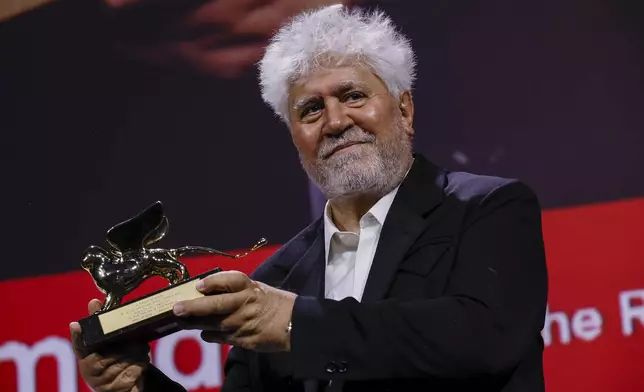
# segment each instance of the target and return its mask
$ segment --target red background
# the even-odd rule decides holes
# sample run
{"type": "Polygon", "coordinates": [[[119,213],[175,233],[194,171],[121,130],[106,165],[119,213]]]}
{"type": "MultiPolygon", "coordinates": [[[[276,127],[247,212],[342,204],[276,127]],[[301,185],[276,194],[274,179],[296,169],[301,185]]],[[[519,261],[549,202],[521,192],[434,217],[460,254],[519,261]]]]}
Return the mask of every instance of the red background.
{"type": "MultiPolygon", "coordinates": [[[[58,0],[0,23],[0,127],[4,152],[0,157],[2,243],[0,346],[0,391],[16,391],[17,369],[36,386],[18,392],[57,391],[57,365],[52,357],[42,357],[35,369],[16,365],[9,355],[21,349],[23,362],[47,341],[59,345],[62,352],[69,349],[67,324],[86,315],[86,301],[99,294],[88,275],[79,270],[79,256],[87,246],[103,240],[106,229],[157,200],[163,201],[172,227],[163,247],[198,244],[219,249],[242,249],[266,235],[273,244],[283,243],[321,213],[324,203],[302,170],[287,131],[260,98],[254,58],[245,58],[246,68],[235,77],[218,74],[218,66],[203,71],[181,61],[141,61],[148,49],[180,41],[191,45],[219,31],[217,20],[239,5],[263,8],[267,15],[281,14],[282,22],[310,2],[301,0],[229,1],[223,13],[211,6],[221,0],[185,1],[132,1],[142,6],[122,10],[108,9],[102,0],[58,0]],[[168,27],[183,26],[197,14],[203,23],[185,31],[168,27]]],[[[520,179],[535,190],[544,208],[544,227],[550,272],[549,331],[553,340],[544,351],[548,391],[644,391],[642,321],[636,320],[633,335],[623,335],[619,301],[620,292],[644,290],[643,200],[644,136],[644,0],[484,0],[461,2],[446,0],[356,0],[357,4],[382,8],[411,40],[418,59],[418,79],[414,86],[416,150],[446,169],[520,179]],[[571,321],[589,308],[601,313],[601,332],[588,341],[550,321],[571,321]]],[[[197,340],[184,340],[176,347],[174,367],[188,376],[207,362],[215,376],[221,372],[218,352],[202,361],[197,340]]],[[[187,261],[193,274],[219,265],[248,272],[272,252],[273,247],[235,264],[227,260],[196,259],[187,261]]],[[[137,296],[165,284],[158,280],[146,283],[137,296]]],[[[64,380],[74,392],[74,360],[64,380]]],[[[199,44],[201,57],[208,58],[217,47],[199,44]]]]}
{"type": "MultiPolygon", "coordinates": [[[[619,293],[631,290],[644,290],[644,244],[640,227],[644,219],[644,198],[570,208],[544,211],[544,229],[550,277],[549,313],[564,312],[569,319],[581,308],[595,308],[602,314],[602,331],[594,340],[584,341],[573,334],[569,342],[561,343],[559,326],[552,326],[552,340],[545,350],[545,370],[548,390],[552,392],[575,391],[618,391],[623,392],[644,390],[644,374],[641,370],[641,360],[644,356],[644,331],[639,321],[635,320],[635,332],[630,336],[623,336],[620,316],[619,293]]],[[[87,301],[99,294],[89,276],[83,271],[1,282],[0,289],[4,314],[0,336],[0,351],[10,341],[18,341],[30,345],[49,336],[68,337],[68,323],[85,315],[87,301]]],[[[268,247],[239,261],[216,257],[191,258],[186,262],[193,274],[204,272],[218,265],[226,269],[238,269],[248,273],[277,248],[268,247]]],[[[177,345],[175,352],[176,368],[189,375],[200,366],[202,358],[196,341],[187,339],[177,345]]],[[[52,357],[42,357],[37,366],[37,392],[64,392],[57,390],[57,366],[52,357]]],[[[17,391],[17,366],[10,359],[0,363],[1,391],[17,391]]],[[[159,279],[147,281],[136,293],[136,297],[166,284],[159,279]]],[[[192,391],[216,391],[218,388],[202,389],[192,391]]],[[[224,347],[221,351],[222,359],[227,351],[224,347]]],[[[83,392],[84,384],[80,382],[79,390],[83,392]]]]}

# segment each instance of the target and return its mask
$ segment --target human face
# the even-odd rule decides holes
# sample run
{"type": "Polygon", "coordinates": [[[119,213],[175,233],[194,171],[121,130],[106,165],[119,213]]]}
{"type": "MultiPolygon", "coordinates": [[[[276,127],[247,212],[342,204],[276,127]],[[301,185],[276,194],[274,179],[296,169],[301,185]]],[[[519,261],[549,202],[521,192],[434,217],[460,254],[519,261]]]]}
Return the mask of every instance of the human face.
{"type": "Polygon", "coordinates": [[[413,104],[409,92],[405,92],[397,99],[390,94],[382,80],[364,66],[344,66],[322,69],[298,81],[291,86],[289,98],[289,117],[291,134],[304,168],[310,177],[329,199],[369,193],[382,196],[397,186],[402,180],[412,161],[411,140],[413,136],[413,104]]]}

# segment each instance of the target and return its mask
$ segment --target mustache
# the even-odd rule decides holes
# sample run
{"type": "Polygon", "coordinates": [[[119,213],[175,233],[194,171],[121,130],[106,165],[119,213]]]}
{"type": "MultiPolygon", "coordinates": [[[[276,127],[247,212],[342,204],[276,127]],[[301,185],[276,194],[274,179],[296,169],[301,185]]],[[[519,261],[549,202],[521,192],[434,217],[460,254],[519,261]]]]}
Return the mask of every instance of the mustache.
{"type": "Polygon", "coordinates": [[[377,137],[373,134],[365,131],[359,127],[355,126],[336,136],[328,136],[321,144],[317,154],[319,159],[324,159],[331,155],[338,148],[348,144],[361,143],[374,143],[377,137]]]}

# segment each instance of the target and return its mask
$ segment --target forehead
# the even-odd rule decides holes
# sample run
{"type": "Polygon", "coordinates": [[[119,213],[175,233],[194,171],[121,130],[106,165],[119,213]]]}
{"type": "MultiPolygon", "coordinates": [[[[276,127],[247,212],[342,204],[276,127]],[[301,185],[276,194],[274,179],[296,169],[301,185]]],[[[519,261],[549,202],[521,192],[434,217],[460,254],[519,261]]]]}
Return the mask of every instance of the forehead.
{"type": "Polygon", "coordinates": [[[385,91],[386,87],[382,80],[367,68],[359,66],[345,66],[326,69],[321,69],[313,72],[309,75],[300,79],[291,85],[290,92],[291,98],[304,95],[330,95],[337,91],[338,87],[352,85],[365,87],[375,92],[385,91]]]}

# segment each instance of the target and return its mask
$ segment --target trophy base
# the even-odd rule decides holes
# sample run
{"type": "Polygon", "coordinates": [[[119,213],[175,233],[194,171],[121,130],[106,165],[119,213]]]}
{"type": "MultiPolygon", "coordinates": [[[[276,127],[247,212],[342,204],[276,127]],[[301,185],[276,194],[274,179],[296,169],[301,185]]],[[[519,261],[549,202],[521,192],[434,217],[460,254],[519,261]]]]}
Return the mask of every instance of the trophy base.
{"type": "Polygon", "coordinates": [[[176,302],[198,298],[205,296],[195,288],[197,281],[221,270],[219,267],[205,273],[195,276],[163,289],[126,303],[116,308],[91,315],[78,321],[81,327],[82,340],[87,349],[100,349],[104,345],[128,341],[150,342],[181,330],[177,317],[172,313],[172,307],[176,302]]]}

